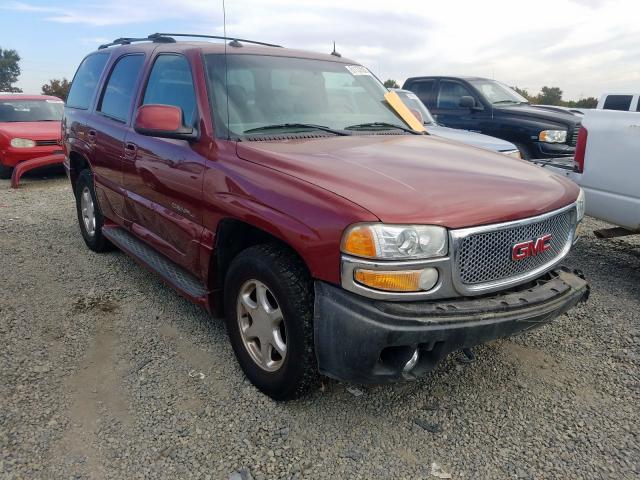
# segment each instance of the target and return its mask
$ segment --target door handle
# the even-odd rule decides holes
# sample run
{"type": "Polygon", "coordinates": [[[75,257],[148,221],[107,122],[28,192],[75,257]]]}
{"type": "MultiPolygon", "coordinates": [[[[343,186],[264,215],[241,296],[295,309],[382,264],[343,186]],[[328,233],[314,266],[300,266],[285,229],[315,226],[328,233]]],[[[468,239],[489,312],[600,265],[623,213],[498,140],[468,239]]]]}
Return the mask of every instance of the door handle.
{"type": "Polygon", "coordinates": [[[125,149],[124,154],[125,154],[125,158],[132,160],[134,160],[137,154],[137,150],[138,148],[136,144],[129,142],[128,141],[125,145],[125,149]]]}

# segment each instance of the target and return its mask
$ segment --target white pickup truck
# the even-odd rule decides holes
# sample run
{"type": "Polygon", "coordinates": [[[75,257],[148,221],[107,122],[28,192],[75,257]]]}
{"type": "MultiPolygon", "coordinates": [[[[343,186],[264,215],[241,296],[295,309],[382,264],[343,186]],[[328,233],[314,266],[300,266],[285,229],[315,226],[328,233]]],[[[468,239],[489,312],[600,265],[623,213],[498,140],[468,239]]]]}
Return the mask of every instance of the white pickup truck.
{"type": "Polygon", "coordinates": [[[572,180],[582,187],[585,193],[586,205],[586,214],[606,221],[623,228],[613,229],[601,235],[608,237],[640,232],[640,113],[635,112],[608,110],[589,110],[584,116],[578,138],[574,159],[535,160],[534,162],[572,180]]]}

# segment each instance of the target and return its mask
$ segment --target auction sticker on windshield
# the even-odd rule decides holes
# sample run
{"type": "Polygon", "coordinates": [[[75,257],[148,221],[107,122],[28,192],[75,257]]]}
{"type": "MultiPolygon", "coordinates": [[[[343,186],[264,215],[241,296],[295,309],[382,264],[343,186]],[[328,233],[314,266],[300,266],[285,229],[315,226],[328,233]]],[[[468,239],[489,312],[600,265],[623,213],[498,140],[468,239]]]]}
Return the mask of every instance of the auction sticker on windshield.
{"type": "Polygon", "coordinates": [[[346,65],[345,67],[351,74],[355,76],[358,75],[371,75],[371,73],[367,68],[360,65],[346,65]]]}

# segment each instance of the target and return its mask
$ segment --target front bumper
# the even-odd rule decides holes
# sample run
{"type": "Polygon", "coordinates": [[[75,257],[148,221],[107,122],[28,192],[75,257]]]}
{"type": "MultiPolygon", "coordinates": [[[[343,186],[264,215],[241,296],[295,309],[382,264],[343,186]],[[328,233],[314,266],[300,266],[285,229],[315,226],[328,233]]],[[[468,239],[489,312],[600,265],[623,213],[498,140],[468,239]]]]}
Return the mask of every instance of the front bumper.
{"type": "Polygon", "coordinates": [[[548,158],[568,156],[574,156],[575,152],[575,147],[567,144],[551,143],[535,141],[533,144],[533,158],[548,158]]]}
{"type": "Polygon", "coordinates": [[[516,334],[539,326],[564,313],[580,301],[586,301],[589,293],[589,285],[579,273],[560,268],[526,285],[493,295],[426,302],[394,302],[371,300],[317,280],[315,287],[315,349],[320,372],[335,379],[359,383],[379,383],[416,378],[433,369],[450,352],[516,334]]]}
{"type": "Polygon", "coordinates": [[[16,167],[19,163],[33,159],[51,155],[62,154],[62,147],[58,145],[52,145],[50,146],[38,146],[30,148],[20,148],[8,147],[4,150],[0,152],[0,162],[6,167],[16,167]]]}

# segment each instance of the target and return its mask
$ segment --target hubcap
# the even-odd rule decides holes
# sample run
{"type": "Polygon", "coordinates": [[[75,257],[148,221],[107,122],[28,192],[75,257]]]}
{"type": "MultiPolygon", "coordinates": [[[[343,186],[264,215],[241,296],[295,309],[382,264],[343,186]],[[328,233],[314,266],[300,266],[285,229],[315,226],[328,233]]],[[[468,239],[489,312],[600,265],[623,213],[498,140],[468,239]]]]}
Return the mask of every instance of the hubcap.
{"type": "Polygon", "coordinates": [[[265,284],[257,280],[249,280],[243,284],[238,295],[237,304],[237,321],[244,346],[254,362],[264,370],[270,372],[277,371],[282,365],[285,359],[287,351],[285,326],[281,310],[275,297],[265,284]]]}
{"type": "Polygon", "coordinates": [[[91,236],[93,236],[95,232],[96,224],[95,211],[93,199],[90,191],[88,187],[84,187],[84,188],[81,194],[80,204],[82,217],[86,233],[91,236]]]}

